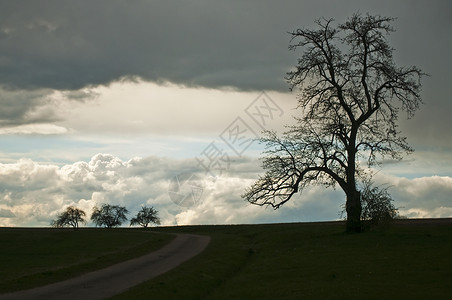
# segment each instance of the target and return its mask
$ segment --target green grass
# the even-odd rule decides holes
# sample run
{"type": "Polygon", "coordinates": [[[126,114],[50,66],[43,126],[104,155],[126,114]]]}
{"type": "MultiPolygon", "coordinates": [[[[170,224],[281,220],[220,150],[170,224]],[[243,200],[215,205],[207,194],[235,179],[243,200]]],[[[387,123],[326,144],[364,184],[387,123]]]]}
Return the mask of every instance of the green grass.
{"type": "Polygon", "coordinates": [[[111,265],[149,252],[162,247],[175,237],[165,234],[155,234],[138,229],[80,229],[76,231],[68,229],[20,228],[0,228],[0,293],[30,288],[62,280],[111,265]]]}
{"type": "MultiPolygon", "coordinates": [[[[385,299],[450,299],[452,295],[450,284],[452,280],[452,225],[412,225],[409,220],[396,225],[359,234],[344,234],[344,224],[340,222],[301,224],[248,225],[226,226],[189,226],[153,228],[163,233],[192,233],[209,235],[213,238],[205,251],[171,271],[133,288],[113,299],[332,299],[385,299]]],[[[135,229],[82,229],[78,231],[49,229],[0,229],[0,292],[25,288],[67,278],[145,253],[162,246],[170,240],[172,236],[155,234],[135,229]]]]}
{"type": "Polygon", "coordinates": [[[204,226],[161,228],[161,232],[186,232],[210,235],[213,239],[207,249],[198,256],[173,270],[113,298],[116,299],[221,299],[342,299],[346,298],[359,299],[363,298],[368,299],[400,298],[405,299],[446,299],[452,296],[451,284],[452,280],[452,260],[450,256],[452,249],[452,225],[397,225],[360,234],[344,234],[344,223],[331,223],[315,224],[304,224],[247,225],[233,226],[204,226]]]}

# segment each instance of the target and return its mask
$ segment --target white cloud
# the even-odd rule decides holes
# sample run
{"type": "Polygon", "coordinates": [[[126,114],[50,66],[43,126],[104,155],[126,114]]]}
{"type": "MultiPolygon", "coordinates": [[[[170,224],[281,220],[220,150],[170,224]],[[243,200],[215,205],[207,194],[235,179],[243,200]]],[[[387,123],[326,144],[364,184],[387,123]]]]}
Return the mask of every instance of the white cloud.
{"type": "Polygon", "coordinates": [[[438,176],[422,177],[410,179],[402,177],[398,177],[382,173],[378,173],[375,178],[378,183],[389,185],[389,191],[394,201],[395,206],[400,208],[400,214],[409,217],[417,217],[422,218],[429,217],[433,218],[438,217],[452,217],[452,200],[450,195],[452,195],[452,178],[448,176],[438,176]]]}
{"type": "Polygon", "coordinates": [[[61,134],[65,134],[69,132],[67,128],[53,124],[46,124],[40,123],[42,124],[28,124],[10,127],[0,128],[0,135],[5,134],[37,134],[44,135],[61,134]]]}
{"type": "Polygon", "coordinates": [[[14,217],[0,219],[0,225],[7,226],[47,226],[52,219],[67,206],[74,205],[86,210],[89,215],[93,206],[106,202],[107,203],[123,205],[129,209],[131,213],[136,213],[142,205],[146,204],[155,206],[163,212],[164,222],[174,224],[174,214],[164,212],[168,210],[180,210],[169,198],[167,193],[168,189],[169,179],[183,169],[189,170],[195,168],[187,161],[173,161],[168,159],[155,157],[141,158],[134,158],[128,161],[123,161],[116,157],[109,154],[97,154],[88,162],[82,161],[60,167],[53,165],[46,165],[37,163],[29,159],[22,159],[14,163],[6,164],[0,164],[0,208],[6,209],[16,216],[14,217]]]}
{"type": "Polygon", "coordinates": [[[422,208],[418,208],[402,209],[399,211],[402,213],[400,214],[409,218],[450,218],[452,215],[452,207],[439,207],[432,210],[427,210],[422,208]]]}
{"type": "MultiPolygon", "coordinates": [[[[130,210],[130,216],[136,213],[142,205],[152,205],[157,209],[164,225],[187,224],[224,224],[334,220],[339,218],[341,207],[345,200],[344,194],[339,190],[327,189],[317,186],[306,189],[278,210],[251,205],[241,198],[245,189],[250,186],[260,173],[259,162],[250,158],[236,159],[227,171],[215,180],[204,173],[193,159],[178,160],[153,156],[144,158],[135,158],[125,161],[109,154],[97,154],[87,162],[82,161],[62,166],[37,163],[29,159],[24,159],[8,164],[0,164],[0,226],[48,226],[50,221],[67,206],[74,205],[85,210],[89,216],[94,206],[103,203],[124,205],[130,210]],[[174,176],[184,172],[194,172],[203,179],[203,191],[201,200],[198,205],[186,208],[179,206],[172,202],[169,193],[170,181],[174,176]]],[[[452,217],[452,208],[450,197],[452,190],[452,178],[435,176],[410,179],[379,173],[376,178],[379,183],[388,183],[392,186],[390,191],[396,201],[395,205],[401,207],[401,214],[411,217],[452,217]]]]}
{"type": "MultiPolygon", "coordinates": [[[[212,141],[219,140],[219,136],[237,117],[241,117],[257,134],[262,130],[246,113],[245,109],[259,96],[261,92],[243,92],[231,90],[217,90],[202,88],[197,89],[179,86],[172,84],[160,85],[138,81],[134,83],[128,82],[116,82],[107,87],[94,87],[90,89],[71,92],[55,92],[49,97],[56,106],[52,109],[59,120],[52,123],[24,124],[0,129],[0,133],[9,133],[0,137],[6,147],[1,155],[2,161],[9,161],[23,157],[29,157],[36,161],[60,162],[86,160],[94,153],[103,152],[110,153],[123,159],[135,156],[146,157],[151,155],[182,158],[195,157],[212,141]],[[38,139],[35,134],[48,134],[44,139],[38,139]],[[35,135],[29,137],[23,133],[35,135]]],[[[281,116],[275,116],[274,120],[268,123],[268,129],[282,130],[283,125],[291,122],[296,100],[295,95],[288,93],[266,92],[285,113],[281,116]]],[[[254,155],[250,151],[246,155],[254,155]]]]}
{"type": "MultiPolygon", "coordinates": [[[[132,136],[165,136],[190,137],[199,139],[218,135],[239,116],[245,115],[245,109],[259,96],[260,92],[246,92],[231,90],[218,90],[203,88],[192,88],[170,84],[161,85],[148,82],[140,81],[136,82],[116,82],[106,87],[93,88],[90,92],[96,94],[96,99],[85,103],[77,102],[72,102],[60,109],[60,116],[64,121],[57,123],[65,128],[72,128],[80,134],[89,135],[132,136]]],[[[275,118],[271,125],[280,127],[291,120],[292,109],[296,107],[296,98],[294,94],[273,92],[268,92],[268,96],[272,98],[285,112],[283,118],[275,118]]],[[[246,120],[252,126],[252,120],[246,120]]],[[[259,133],[261,128],[255,128],[259,133]]]]}

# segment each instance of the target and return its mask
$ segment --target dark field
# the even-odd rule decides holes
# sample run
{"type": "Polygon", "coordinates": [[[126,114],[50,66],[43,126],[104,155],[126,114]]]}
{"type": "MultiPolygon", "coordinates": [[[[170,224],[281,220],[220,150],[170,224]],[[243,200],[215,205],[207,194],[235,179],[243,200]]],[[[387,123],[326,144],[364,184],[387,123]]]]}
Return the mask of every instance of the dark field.
{"type": "MultiPolygon", "coordinates": [[[[351,298],[380,299],[384,298],[421,299],[443,299],[452,297],[451,283],[452,279],[452,221],[448,219],[430,220],[402,220],[392,225],[359,234],[346,234],[344,224],[340,222],[281,224],[160,227],[152,230],[164,233],[192,233],[209,235],[213,238],[207,249],[198,256],[169,272],[119,295],[114,299],[260,299],[351,298]]],[[[47,229],[0,229],[0,273],[0,286],[2,292],[46,283],[66,278],[150,251],[168,242],[172,236],[151,233],[135,229],[82,229],[78,231],[47,229]]]]}
{"type": "Polygon", "coordinates": [[[172,271],[114,298],[117,299],[143,299],[151,297],[157,299],[349,299],[451,299],[452,293],[452,221],[448,220],[403,220],[391,226],[374,230],[360,234],[344,234],[345,226],[342,222],[321,223],[223,226],[200,226],[173,228],[160,228],[165,232],[186,232],[211,235],[213,240],[205,252],[172,271]]]}
{"type": "Polygon", "coordinates": [[[0,294],[5,292],[24,289],[66,279],[75,276],[135,257],[139,256],[161,247],[173,239],[174,235],[155,234],[139,229],[92,229],[82,228],[76,231],[69,229],[23,228],[0,228],[0,294]]]}

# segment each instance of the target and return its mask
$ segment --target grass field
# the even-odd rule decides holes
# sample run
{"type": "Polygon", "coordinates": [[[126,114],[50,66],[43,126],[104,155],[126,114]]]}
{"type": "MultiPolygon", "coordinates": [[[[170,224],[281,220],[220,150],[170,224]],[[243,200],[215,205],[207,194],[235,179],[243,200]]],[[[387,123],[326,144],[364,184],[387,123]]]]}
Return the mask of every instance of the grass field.
{"type": "Polygon", "coordinates": [[[185,232],[212,235],[211,244],[203,253],[174,270],[139,286],[113,299],[315,299],[452,299],[452,225],[415,225],[406,222],[386,228],[359,234],[344,234],[344,223],[331,223],[223,226],[202,226],[171,228],[160,228],[164,232],[185,232]]]}
{"type": "Polygon", "coordinates": [[[0,293],[30,288],[66,279],[94,270],[99,269],[130,258],[139,256],[161,247],[173,239],[174,235],[154,234],[138,229],[80,229],[76,231],[68,229],[20,228],[0,228],[0,293]]]}
{"type": "MultiPolygon", "coordinates": [[[[359,234],[344,234],[344,224],[340,222],[295,224],[162,227],[152,229],[165,233],[192,233],[209,235],[213,238],[207,249],[201,254],[171,271],[113,298],[116,299],[320,299],[364,298],[369,299],[450,299],[452,295],[451,283],[452,279],[452,224],[420,224],[408,220],[392,226],[359,234]]],[[[133,229],[104,230],[88,229],[78,231],[25,229],[0,229],[1,292],[12,283],[17,287],[22,287],[31,280],[34,284],[99,267],[112,262],[110,258],[121,259],[138,253],[149,247],[161,246],[172,237],[165,235],[156,235],[133,229]],[[90,249],[80,246],[72,250],[74,244],[84,243],[88,240],[99,245],[89,245],[90,249]],[[131,245],[128,250],[120,247],[127,244],[131,245]],[[101,264],[93,263],[99,260],[101,264]]]]}

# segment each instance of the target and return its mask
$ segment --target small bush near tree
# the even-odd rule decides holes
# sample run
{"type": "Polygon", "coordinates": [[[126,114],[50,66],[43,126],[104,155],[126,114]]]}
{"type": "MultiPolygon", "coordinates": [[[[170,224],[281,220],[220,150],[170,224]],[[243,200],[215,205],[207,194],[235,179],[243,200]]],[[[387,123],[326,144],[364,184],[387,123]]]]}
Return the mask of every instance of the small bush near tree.
{"type": "Polygon", "coordinates": [[[141,209],[134,218],[131,219],[130,225],[139,225],[146,228],[151,223],[153,223],[159,225],[160,223],[160,219],[158,216],[158,212],[152,207],[143,206],[141,209]]]}
{"type": "MultiPolygon", "coordinates": [[[[393,219],[405,218],[398,215],[398,209],[392,204],[393,200],[388,191],[388,187],[374,186],[374,184],[370,178],[365,178],[362,184],[362,189],[360,190],[362,207],[361,218],[363,229],[368,229],[376,226],[389,224],[393,219]]],[[[342,218],[345,214],[345,206],[341,214],[342,218]]]]}
{"type": "Polygon", "coordinates": [[[365,225],[371,225],[369,226],[385,224],[391,221],[397,217],[399,211],[395,207],[392,202],[393,200],[390,195],[387,187],[384,188],[375,186],[369,181],[364,183],[364,188],[361,192],[361,201],[363,209],[362,211],[361,218],[365,223],[365,225]]]}
{"type": "Polygon", "coordinates": [[[127,220],[126,214],[128,213],[128,210],[124,207],[118,205],[102,204],[100,208],[96,207],[93,208],[93,212],[91,218],[95,225],[101,227],[103,226],[107,228],[111,228],[119,226],[127,220]]]}

